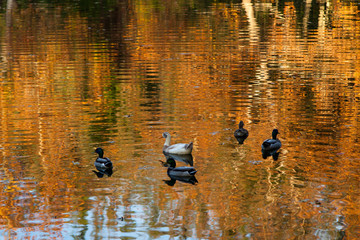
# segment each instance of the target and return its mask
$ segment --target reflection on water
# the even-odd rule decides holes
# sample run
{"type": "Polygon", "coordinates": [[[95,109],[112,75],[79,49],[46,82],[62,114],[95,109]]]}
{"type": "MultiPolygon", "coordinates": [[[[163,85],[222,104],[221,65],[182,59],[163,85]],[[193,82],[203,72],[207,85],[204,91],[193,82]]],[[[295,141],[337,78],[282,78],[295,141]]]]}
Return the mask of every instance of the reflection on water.
{"type": "Polygon", "coordinates": [[[33,238],[37,239],[148,238],[223,238],[286,239],[290,238],[353,239],[360,235],[358,205],[360,193],[359,138],[360,86],[359,75],[359,4],[355,1],[279,1],[205,2],[169,1],[118,1],[55,4],[9,1],[2,9],[0,104],[1,139],[0,188],[0,235],[7,239],[33,238]],[[178,166],[195,166],[198,185],[169,180],[166,169],[158,161],[164,161],[162,133],[168,131],[176,139],[193,141],[194,149],[190,158],[175,159],[178,166]],[[277,161],[262,157],[261,145],[273,128],[279,129],[282,148],[277,161]],[[94,170],[94,147],[104,147],[113,164],[112,174],[94,170]],[[240,120],[245,121],[249,136],[241,146],[233,135],[240,120]]]}
{"type": "Polygon", "coordinates": [[[193,166],[194,162],[193,163],[193,158],[192,154],[180,155],[164,153],[166,160],[167,163],[169,160],[169,159],[173,159],[177,161],[185,163],[187,165],[193,166]]]}

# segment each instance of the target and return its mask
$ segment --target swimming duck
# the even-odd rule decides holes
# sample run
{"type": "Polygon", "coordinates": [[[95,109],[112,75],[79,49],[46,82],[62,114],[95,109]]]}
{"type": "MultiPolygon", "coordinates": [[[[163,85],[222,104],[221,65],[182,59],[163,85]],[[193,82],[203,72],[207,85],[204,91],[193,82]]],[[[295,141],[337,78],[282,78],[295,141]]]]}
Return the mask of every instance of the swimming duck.
{"type": "Polygon", "coordinates": [[[277,152],[280,148],[281,147],[281,143],[279,139],[276,138],[277,134],[279,133],[277,129],[274,129],[272,133],[272,139],[268,139],[264,141],[261,147],[262,149],[262,155],[263,159],[265,159],[269,156],[272,156],[275,161],[278,159],[280,153],[278,152],[277,152]]]}
{"type": "Polygon", "coordinates": [[[197,170],[194,169],[196,168],[184,166],[180,167],[176,167],[176,163],[174,159],[173,158],[169,158],[168,160],[167,158],[167,162],[170,166],[168,168],[167,173],[170,178],[176,178],[178,181],[180,177],[181,178],[189,178],[194,177],[195,173],[196,175],[197,170]]]}
{"type": "Polygon", "coordinates": [[[247,130],[243,128],[244,124],[243,120],[242,122],[241,120],[239,123],[239,129],[237,129],[234,133],[235,138],[236,138],[239,143],[239,144],[243,144],[245,140],[248,136],[249,134],[247,130]]]}
{"type": "Polygon", "coordinates": [[[277,129],[274,129],[272,133],[272,139],[268,139],[263,142],[261,146],[262,150],[269,151],[277,150],[281,147],[281,143],[279,139],[276,138],[279,133],[277,129]]]}
{"type": "Polygon", "coordinates": [[[106,169],[111,168],[113,167],[112,163],[109,158],[103,157],[104,153],[103,149],[102,148],[98,148],[94,151],[97,153],[98,153],[99,157],[96,159],[94,164],[97,169],[106,169]]]}
{"type": "Polygon", "coordinates": [[[193,143],[191,142],[188,144],[180,143],[172,145],[170,145],[171,136],[170,135],[168,132],[165,132],[161,135],[165,138],[166,138],[163,148],[163,152],[165,153],[174,154],[184,155],[185,154],[191,154],[193,147],[193,143]]]}

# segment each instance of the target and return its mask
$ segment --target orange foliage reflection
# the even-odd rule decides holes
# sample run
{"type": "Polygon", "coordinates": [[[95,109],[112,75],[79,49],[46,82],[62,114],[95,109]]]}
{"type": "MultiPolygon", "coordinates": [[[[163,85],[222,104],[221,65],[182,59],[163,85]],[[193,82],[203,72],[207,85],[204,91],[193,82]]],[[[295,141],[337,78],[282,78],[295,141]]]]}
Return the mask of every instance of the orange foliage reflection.
{"type": "MultiPolygon", "coordinates": [[[[299,236],[324,234],[321,230],[329,230],[331,236],[339,234],[324,223],[342,224],[339,218],[344,217],[350,229],[358,223],[360,214],[356,207],[359,202],[358,142],[359,78],[358,24],[357,6],[336,2],[331,6],[332,12],[320,5],[317,28],[311,29],[307,24],[312,18],[307,0],[302,23],[298,20],[296,5],[287,2],[282,12],[266,1],[256,4],[246,0],[241,4],[215,3],[190,18],[185,7],[176,1],[164,1],[160,8],[151,3],[140,1],[133,5],[119,6],[113,17],[119,25],[109,30],[111,37],[96,33],[89,27],[88,19],[76,12],[62,18],[62,6],[46,11],[35,6],[14,11],[2,42],[3,69],[0,100],[2,162],[0,211],[2,218],[1,224],[9,231],[25,228],[35,231],[51,231],[45,226],[54,225],[52,231],[61,232],[64,225],[72,221],[81,226],[103,224],[118,232],[132,232],[135,227],[129,224],[122,227],[118,222],[118,208],[123,207],[124,219],[144,219],[149,229],[167,225],[171,236],[196,236],[200,238],[243,237],[250,233],[251,237],[284,239],[299,236]],[[169,188],[161,182],[167,173],[158,163],[164,141],[161,137],[163,131],[171,132],[174,142],[194,142],[195,165],[199,172],[199,185],[169,188]],[[105,144],[107,156],[115,156],[115,170],[113,178],[96,179],[91,171],[94,157],[93,147],[105,144]],[[261,140],[268,138],[274,127],[278,127],[284,144],[279,162],[261,160],[260,148],[261,140]],[[231,135],[241,118],[251,134],[240,149],[231,135]],[[190,233],[178,231],[179,225],[195,230],[190,233]],[[332,16],[331,24],[326,20],[332,16]]],[[[162,233],[149,230],[146,234],[155,238],[162,233]]],[[[104,21],[98,24],[98,31],[107,27],[104,21]]],[[[355,236],[358,230],[351,229],[347,236],[355,236]]],[[[101,228],[95,228],[95,235],[101,235],[101,228]]]]}

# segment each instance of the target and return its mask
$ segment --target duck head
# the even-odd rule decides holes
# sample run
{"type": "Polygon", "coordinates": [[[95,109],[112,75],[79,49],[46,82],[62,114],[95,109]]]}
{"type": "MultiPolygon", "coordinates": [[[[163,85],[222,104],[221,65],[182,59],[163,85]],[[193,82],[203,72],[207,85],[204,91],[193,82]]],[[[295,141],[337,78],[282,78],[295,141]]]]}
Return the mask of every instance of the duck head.
{"type": "Polygon", "coordinates": [[[170,142],[171,138],[169,133],[168,132],[164,132],[162,135],[166,140],[165,139],[165,144],[163,145],[170,146],[170,142]]]}
{"type": "Polygon", "coordinates": [[[103,158],[104,152],[102,148],[98,148],[94,151],[99,155],[99,158],[103,158]]]}
{"type": "Polygon", "coordinates": [[[176,167],[176,163],[174,159],[175,158],[169,157],[166,162],[169,166],[169,167],[174,168],[176,167]]]}
{"type": "Polygon", "coordinates": [[[243,128],[244,124],[243,120],[242,122],[241,120],[239,123],[239,129],[243,128]]]}
{"type": "Polygon", "coordinates": [[[272,133],[272,138],[275,139],[276,139],[276,138],[279,133],[277,129],[274,129],[272,133]]]}

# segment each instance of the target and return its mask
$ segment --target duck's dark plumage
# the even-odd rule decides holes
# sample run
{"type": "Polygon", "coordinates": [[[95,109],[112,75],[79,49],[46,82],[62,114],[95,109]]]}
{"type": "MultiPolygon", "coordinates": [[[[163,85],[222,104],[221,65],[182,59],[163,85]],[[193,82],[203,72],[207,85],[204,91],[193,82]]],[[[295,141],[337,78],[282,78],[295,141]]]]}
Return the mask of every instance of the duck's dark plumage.
{"type": "Polygon", "coordinates": [[[190,177],[195,175],[197,171],[194,167],[186,167],[188,166],[176,167],[176,165],[175,161],[173,158],[169,158],[168,160],[167,158],[167,162],[170,166],[168,167],[167,174],[171,177],[190,177]]]}
{"type": "Polygon", "coordinates": [[[98,176],[96,177],[101,178],[105,175],[107,175],[109,178],[113,173],[113,168],[105,168],[107,169],[101,168],[97,168],[98,171],[93,170],[93,172],[98,176]]]}
{"type": "Polygon", "coordinates": [[[182,177],[171,176],[170,178],[172,179],[168,180],[164,180],[165,183],[170,186],[174,186],[177,180],[178,181],[185,183],[188,183],[194,185],[198,183],[198,181],[195,176],[187,177],[186,178],[182,177]]]}
{"type": "Polygon", "coordinates": [[[103,157],[104,153],[103,149],[102,148],[98,148],[94,151],[99,155],[97,159],[96,159],[94,164],[96,168],[105,169],[111,168],[113,167],[112,163],[109,158],[105,157],[103,157]]]}
{"type": "Polygon", "coordinates": [[[279,134],[278,130],[276,129],[274,129],[272,133],[272,139],[268,139],[264,141],[261,147],[262,149],[262,155],[265,160],[268,156],[272,156],[274,160],[277,160],[279,155],[279,152],[276,152],[280,149],[281,145],[281,141],[278,139],[277,138],[277,134],[279,134]]]}
{"type": "Polygon", "coordinates": [[[182,166],[184,167],[179,167],[175,168],[169,167],[168,169],[168,173],[169,175],[180,176],[194,176],[197,171],[192,167],[182,166]]]}
{"type": "Polygon", "coordinates": [[[269,151],[274,150],[278,150],[281,146],[281,142],[278,138],[277,140],[277,134],[279,134],[278,130],[276,129],[274,129],[272,133],[272,139],[268,139],[264,141],[261,147],[262,147],[262,150],[269,151]]]}
{"type": "Polygon", "coordinates": [[[242,122],[241,120],[239,123],[239,129],[238,129],[234,132],[234,136],[237,140],[240,143],[238,144],[243,144],[245,140],[249,135],[248,130],[247,130],[243,128],[244,124],[243,120],[242,122]]]}

